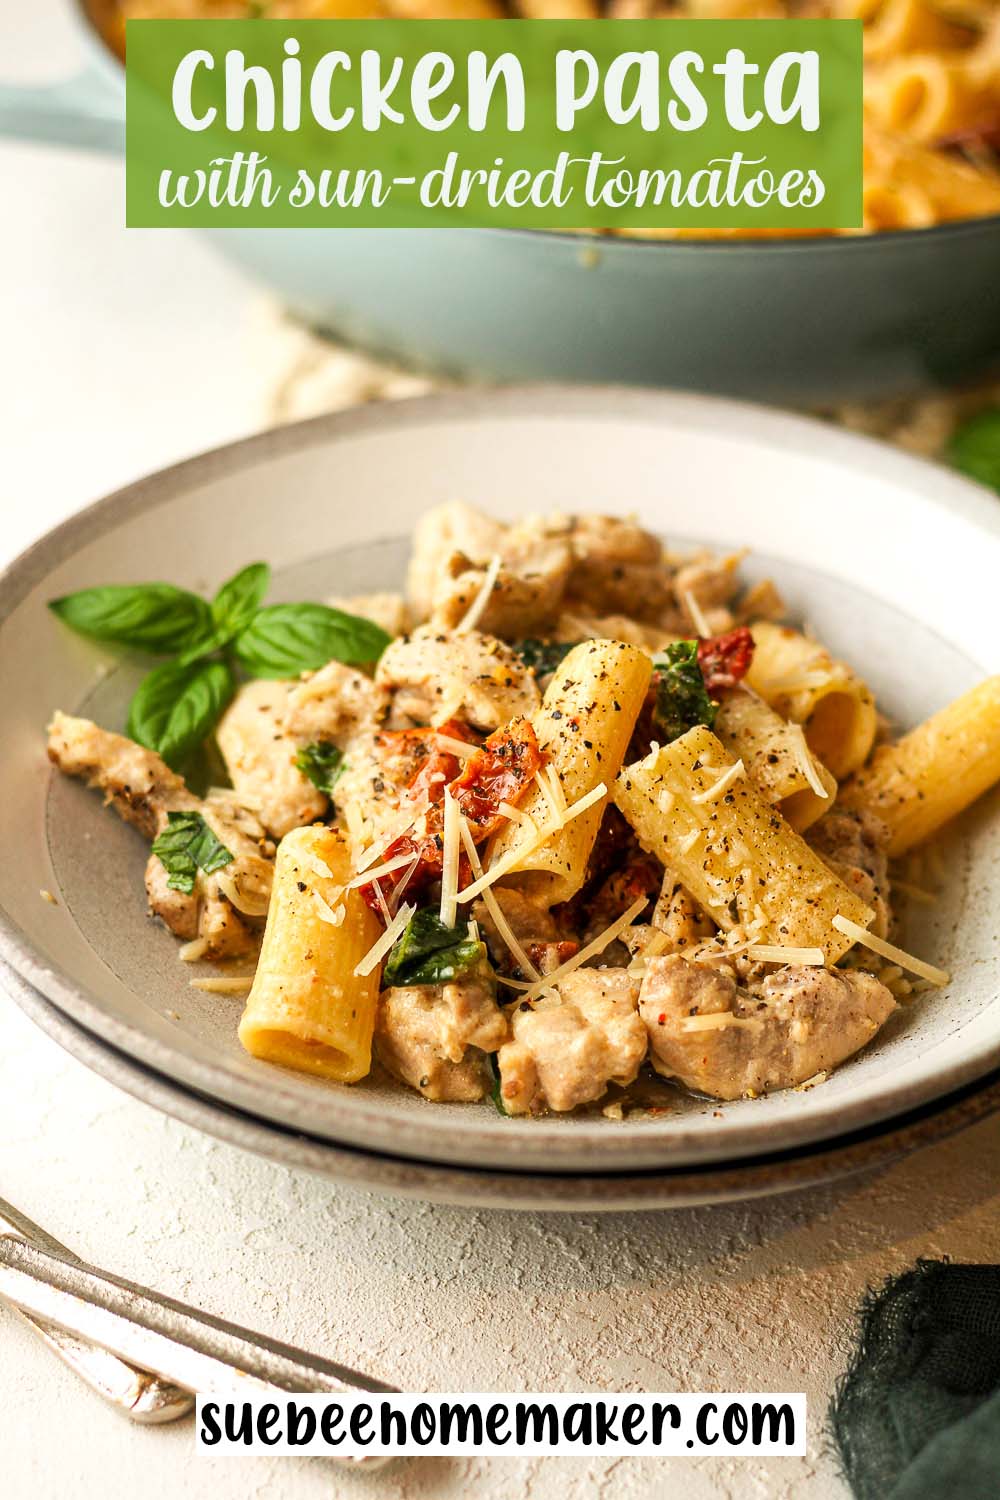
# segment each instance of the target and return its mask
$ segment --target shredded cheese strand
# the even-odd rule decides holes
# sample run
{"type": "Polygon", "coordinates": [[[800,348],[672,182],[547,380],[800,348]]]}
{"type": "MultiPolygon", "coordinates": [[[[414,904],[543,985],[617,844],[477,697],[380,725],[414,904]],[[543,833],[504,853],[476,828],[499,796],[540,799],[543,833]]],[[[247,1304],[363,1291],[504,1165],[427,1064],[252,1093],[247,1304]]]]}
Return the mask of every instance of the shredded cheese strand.
{"type": "Polygon", "coordinates": [[[840,933],[881,956],[937,986],[944,986],[950,982],[950,974],[911,955],[905,951],[870,932],[849,919],[838,914],[833,917],[832,924],[840,933]]]}
{"type": "Polygon", "coordinates": [[[648,897],[641,896],[613,923],[600,935],[551,973],[542,978],[526,992],[524,998],[529,1002],[538,997],[544,990],[557,987],[558,983],[591,958],[604,951],[634,920],[639,913],[648,903],[648,897]]]}
{"type": "Polygon", "coordinates": [[[386,929],[355,967],[354,972],[355,976],[364,977],[371,973],[389,951],[406,927],[416,910],[415,904],[405,904],[392,919],[386,929]]]}
{"type": "MultiPolygon", "coordinates": [[[[541,975],[514,933],[490,887],[484,887],[482,894],[483,900],[500,934],[521,970],[531,982],[540,979],[541,975]]],[[[483,876],[483,869],[466,817],[460,816],[459,831],[475,877],[483,876]]],[[[470,928],[477,924],[470,922],[470,928]]]]}
{"type": "Polygon", "coordinates": [[[728,1010],[681,1018],[679,1029],[684,1032],[694,1032],[718,1030],[732,1026],[743,1027],[759,1025],[759,1021],[753,1017],[738,1017],[728,1010]]]}
{"type": "Polygon", "coordinates": [[[797,764],[813,792],[823,800],[829,800],[829,792],[820,779],[801,724],[789,724],[795,743],[797,764]]]}
{"type": "Polygon", "coordinates": [[[442,867],[441,896],[439,912],[441,923],[448,928],[454,928],[456,924],[460,850],[459,822],[460,810],[456,801],[446,789],[444,796],[442,867]]]}
{"type": "Polygon", "coordinates": [[[178,951],[178,957],[182,962],[189,963],[195,962],[202,958],[209,946],[208,938],[198,937],[182,945],[178,951]]]}
{"type": "Polygon", "coordinates": [[[681,600],[698,635],[703,638],[709,638],[712,634],[712,629],[698,601],[691,590],[681,591],[681,600]]]}
{"type": "Polygon", "coordinates": [[[732,765],[725,769],[713,784],[703,792],[690,794],[690,802],[699,804],[714,800],[732,785],[737,779],[745,774],[744,760],[740,759],[732,765]]]}
{"type": "Polygon", "coordinates": [[[323,921],[334,927],[340,927],[345,919],[346,908],[342,902],[335,908],[328,903],[318,890],[314,889],[312,894],[317,916],[323,921]]]}
{"type": "Polygon", "coordinates": [[[410,863],[413,857],[411,852],[407,852],[392,859],[372,869],[368,869],[348,882],[346,889],[351,890],[367,885],[400,868],[410,863]]]}
{"type": "Polygon", "coordinates": [[[190,986],[207,993],[230,994],[248,994],[253,984],[253,976],[241,977],[216,977],[196,978],[189,981],[190,986]]]}
{"type": "Polygon", "coordinates": [[[393,911],[398,910],[403,893],[413,877],[421,861],[419,852],[413,859],[401,879],[392,892],[392,905],[393,911]]]}
{"type": "Polygon", "coordinates": [[[356,868],[359,872],[369,867],[398,838],[408,831],[430,808],[432,804],[429,799],[424,799],[407,811],[405,817],[395,820],[356,860],[356,868]]]}
{"type": "Polygon", "coordinates": [[[462,760],[470,758],[476,753],[479,747],[472,743],[449,736],[438,731],[434,731],[431,736],[434,743],[437,747],[462,760]]]}
{"type": "Polygon", "coordinates": [[[501,568],[501,556],[495,553],[491,559],[481,586],[465,615],[455,628],[455,634],[465,634],[475,629],[487,606],[501,568]]]}
{"type": "Polygon", "coordinates": [[[802,947],[760,944],[756,945],[751,944],[745,948],[745,956],[754,961],[788,964],[798,964],[814,966],[825,966],[825,955],[822,949],[815,947],[802,947]]]}

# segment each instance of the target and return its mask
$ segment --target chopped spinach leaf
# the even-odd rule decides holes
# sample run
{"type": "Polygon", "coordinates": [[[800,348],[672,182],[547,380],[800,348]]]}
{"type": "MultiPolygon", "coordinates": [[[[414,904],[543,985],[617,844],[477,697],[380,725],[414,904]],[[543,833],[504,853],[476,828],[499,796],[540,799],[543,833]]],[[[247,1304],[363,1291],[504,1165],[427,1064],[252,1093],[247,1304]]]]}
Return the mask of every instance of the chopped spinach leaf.
{"type": "Polygon", "coordinates": [[[492,1085],[489,1096],[498,1113],[509,1118],[509,1113],[504,1105],[501,1086],[502,1082],[496,1054],[487,1054],[487,1065],[492,1081],[492,1085]]]}
{"type": "Polygon", "coordinates": [[[667,743],[673,741],[695,725],[700,724],[712,728],[718,707],[709,695],[698,660],[698,641],[691,640],[671,643],[663,654],[654,658],[655,690],[654,725],[667,743]]]}
{"type": "Polygon", "coordinates": [[[193,892],[199,868],[208,875],[232,862],[234,856],[218,839],[201,814],[193,812],[169,812],[167,826],[152,845],[152,850],[168,873],[168,887],[186,894],[193,892]]]}
{"type": "Polygon", "coordinates": [[[515,643],[514,650],[524,663],[540,677],[547,676],[555,672],[567,654],[579,643],[547,641],[531,638],[515,643]]]}
{"type": "Polygon", "coordinates": [[[298,770],[310,780],[315,787],[328,796],[332,795],[334,786],[346,769],[343,752],[331,742],[321,741],[304,746],[296,755],[295,764],[298,770]]]}
{"type": "Polygon", "coordinates": [[[467,923],[452,929],[443,925],[435,908],[423,908],[415,913],[392,949],[386,962],[383,977],[384,985],[444,984],[476,974],[489,973],[484,944],[471,936],[467,923]]]}

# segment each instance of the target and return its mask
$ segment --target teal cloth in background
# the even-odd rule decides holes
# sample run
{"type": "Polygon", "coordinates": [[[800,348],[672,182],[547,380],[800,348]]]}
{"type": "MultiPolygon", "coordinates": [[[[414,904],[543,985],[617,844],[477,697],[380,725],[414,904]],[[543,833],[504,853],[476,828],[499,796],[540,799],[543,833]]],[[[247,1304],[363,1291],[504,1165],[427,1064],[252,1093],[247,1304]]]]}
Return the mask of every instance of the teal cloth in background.
{"type": "Polygon", "coordinates": [[[858,1500],[1000,1500],[1000,1266],[923,1261],[869,1296],[862,1309],[859,1342],[851,1365],[830,1406],[830,1426],[846,1478],[858,1500]]]}

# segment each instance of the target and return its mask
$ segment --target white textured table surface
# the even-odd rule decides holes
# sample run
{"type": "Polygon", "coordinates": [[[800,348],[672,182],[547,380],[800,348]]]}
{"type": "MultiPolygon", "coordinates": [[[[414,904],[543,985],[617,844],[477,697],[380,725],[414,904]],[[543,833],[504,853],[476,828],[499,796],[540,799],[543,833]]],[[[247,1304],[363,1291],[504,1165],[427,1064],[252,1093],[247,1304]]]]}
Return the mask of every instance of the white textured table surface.
{"type": "MultiPolygon", "coordinates": [[[[0,1312],[0,1407],[3,1437],[2,1492],[9,1500],[210,1497],[495,1497],[499,1500],[629,1500],[683,1490],[690,1500],[799,1496],[822,1500],[845,1493],[822,1441],[821,1419],[835,1376],[843,1368],[854,1307],[866,1285],[923,1254],[1000,1260],[1000,1121],[986,1124],[871,1179],[751,1206],[607,1218],[495,1215],[382,1200],[292,1173],[196,1134],[124,1096],[61,1052],[0,995],[0,1191],[88,1259],[413,1389],[806,1389],[813,1407],[810,1458],[778,1461],[423,1461],[360,1481],[319,1460],[212,1461],[195,1456],[191,1423],[164,1430],[136,1430],[103,1407],[10,1315],[0,1312]]],[[[3,346],[0,352],[0,553],[3,561],[64,514],[140,472],[255,426],[276,371],[248,351],[254,296],[190,238],[122,230],[119,167],[62,153],[0,147],[6,225],[0,243],[3,346]]],[[[47,41],[65,58],[56,0],[2,10],[0,44],[5,71],[28,76],[47,41]]]]}

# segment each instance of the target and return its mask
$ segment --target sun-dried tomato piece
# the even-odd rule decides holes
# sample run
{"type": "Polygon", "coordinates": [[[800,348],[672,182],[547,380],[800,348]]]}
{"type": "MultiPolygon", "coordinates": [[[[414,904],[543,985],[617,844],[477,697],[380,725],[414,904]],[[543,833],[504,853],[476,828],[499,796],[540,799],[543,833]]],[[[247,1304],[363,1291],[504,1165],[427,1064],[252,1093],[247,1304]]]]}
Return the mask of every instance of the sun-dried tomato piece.
{"type": "Polygon", "coordinates": [[[735,686],[746,674],[751,664],[754,650],[754,643],[751,631],[747,626],[740,626],[722,635],[700,640],[698,644],[698,663],[701,669],[707,691],[711,694],[720,689],[735,686]]]}
{"type": "Polygon", "coordinates": [[[498,810],[500,803],[515,805],[524,794],[544,760],[530,721],[520,718],[490,736],[481,748],[468,759],[460,775],[450,784],[449,791],[458,803],[476,842],[481,842],[498,830],[506,820],[498,810]]]}

